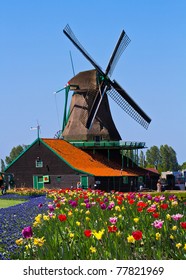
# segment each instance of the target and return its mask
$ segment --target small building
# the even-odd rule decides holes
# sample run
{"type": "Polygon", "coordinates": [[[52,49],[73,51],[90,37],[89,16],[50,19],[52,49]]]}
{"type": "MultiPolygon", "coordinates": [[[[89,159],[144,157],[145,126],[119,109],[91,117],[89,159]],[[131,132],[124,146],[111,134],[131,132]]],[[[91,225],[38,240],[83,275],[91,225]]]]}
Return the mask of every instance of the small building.
{"type": "Polygon", "coordinates": [[[125,191],[135,191],[135,186],[137,185],[138,179],[149,174],[154,175],[154,173],[138,167],[134,168],[125,168],[121,169],[119,165],[112,165],[114,163],[102,161],[94,156],[64,140],[60,139],[54,139],[38,138],[24,151],[6,168],[6,172],[14,174],[14,182],[16,187],[26,187],[38,189],[47,188],[67,188],[71,187],[94,188],[95,186],[106,191],[114,190],[125,191]]]}
{"type": "Polygon", "coordinates": [[[186,174],[185,170],[181,171],[170,171],[162,172],[161,174],[161,178],[163,182],[167,189],[185,190],[186,182],[186,174]]]}

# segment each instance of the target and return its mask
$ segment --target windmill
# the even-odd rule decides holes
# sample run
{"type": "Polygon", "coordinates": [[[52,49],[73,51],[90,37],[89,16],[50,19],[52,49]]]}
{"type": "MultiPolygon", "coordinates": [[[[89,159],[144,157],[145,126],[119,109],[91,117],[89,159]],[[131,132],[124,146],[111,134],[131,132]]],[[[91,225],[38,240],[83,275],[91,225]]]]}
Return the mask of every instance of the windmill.
{"type": "Polygon", "coordinates": [[[62,136],[66,141],[74,141],[78,140],[85,141],[94,141],[107,140],[118,141],[122,139],[113,121],[109,106],[108,95],[129,115],[136,121],[146,129],[152,120],[149,117],[118,83],[110,78],[117,63],[121,55],[130,42],[131,41],[123,29],[112,54],[105,72],[101,68],[88,53],[80,43],[72,31],[69,25],[66,25],[63,31],[64,33],[75,46],[92,65],[95,69],[77,73],[68,83],[66,90],[66,99],[65,104],[67,104],[68,93],[71,89],[74,92],[72,96],[69,112],[67,113],[66,106],[64,111],[65,111],[63,123],[62,136]]]}

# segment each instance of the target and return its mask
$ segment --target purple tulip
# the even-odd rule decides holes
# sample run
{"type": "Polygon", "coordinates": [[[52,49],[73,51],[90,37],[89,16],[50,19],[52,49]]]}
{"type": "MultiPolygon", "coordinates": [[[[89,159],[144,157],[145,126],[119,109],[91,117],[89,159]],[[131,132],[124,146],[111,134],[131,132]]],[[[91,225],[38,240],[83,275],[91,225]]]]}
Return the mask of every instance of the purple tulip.
{"type": "Polygon", "coordinates": [[[147,194],[147,198],[148,200],[152,200],[152,196],[149,194],[147,194]]]}
{"type": "Polygon", "coordinates": [[[130,193],[129,195],[130,199],[135,199],[135,193],[130,193]]]}
{"type": "Polygon", "coordinates": [[[55,209],[53,205],[51,204],[49,204],[48,207],[50,212],[53,212],[55,209]]]}
{"type": "Polygon", "coordinates": [[[87,209],[91,208],[92,205],[90,203],[86,203],[86,207],[87,209]]]}
{"type": "Polygon", "coordinates": [[[107,207],[105,203],[102,203],[100,206],[102,210],[105,210],[107,207]]]}
{"type": "Polygon", "coordinates": [[[114,202],[110,202],[110,204],[109,204],[107,209],[110,210],[115,206],[114,202]]]}
{"type": "Polygon", "coordinates": [[[72,201],[68,203],[73,207],[77,207],[78,204],[77,201],[73,200],[70,200],[72,201]]]}
{"type": "Polygon", "coordinates": [[[22,234],[24,238],[28,238],[32,237],[33,234],[31,226],[27,226],[29,227],[25,227],[22,231],[22,234]]]}
{"type": "Polygon", "coordinates": [[[39,203],[38,206],[38,208],[42,208],[43,204],[41,203],[39,203]]]}
{"type": "Polygon", "coordinates": [[[154,200],[155,202],[159,202],[160,201],[159,197],[155,197],[154,200]]]}

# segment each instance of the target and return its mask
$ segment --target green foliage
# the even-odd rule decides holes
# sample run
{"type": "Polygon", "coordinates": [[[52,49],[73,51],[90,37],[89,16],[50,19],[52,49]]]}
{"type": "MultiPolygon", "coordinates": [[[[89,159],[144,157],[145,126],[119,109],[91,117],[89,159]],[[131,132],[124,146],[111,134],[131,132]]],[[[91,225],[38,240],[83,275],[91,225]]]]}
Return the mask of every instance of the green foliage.
{"type": "Polygon", "coordinates": [[[145,159],[145,155],[143,151],[140,151],[139,160],[139,166],[144,168],[146,164],[145,159]]]}
{"type": "Polygon", "coordinates": [[[147,166],[149,167],[153,167],[157,168],[160,173],[164,171],[168,171],[171,170],[176,171],[180,168],[179,167],[175,151],[174,152],[173,148],[167,145],[162,145],[161,144],[160,149],[156,146],[152,146],[151,148],[146,151],[146,158],[147,166]]]}
{"type": "Polygon", "coordinates": [[[174,151],[172,147],[170,147],[167,145],[161,145],[160,148],[161,162],[160,166],[161,166],[162,171],[166,171],[170,170],[177,171],[178,169],[178,164],[175,151],[174,151]]]}
{"type": "Polygon", "coordinates": [[[29,146],[26,145],[19,145],[17,146],[12,148],[11,153],[10,151],[10,155],[5,158],[5,161],[7,165],[11,164],[23,151],[29,146]]]}
{"type": "Polygon", "coordinates": [[[186,162],[184,162],[181,166],[180,170],[181,169],[182,170],[186,169],[186,162]]]}
{"type": "Polygon", "coordinates": [[[1,172],[4,172],[5,168],[5,164],[3,160],[1,158],[1,172]]]}
{"type": "Polygon", "coordinates": [[[146,151],[146,159],[147,165],[152,167],[157,168],[159,165],[161,157],[160,155],[160,151],[158,147],[156,146],[152,146],[151,148],[146,151]]]}

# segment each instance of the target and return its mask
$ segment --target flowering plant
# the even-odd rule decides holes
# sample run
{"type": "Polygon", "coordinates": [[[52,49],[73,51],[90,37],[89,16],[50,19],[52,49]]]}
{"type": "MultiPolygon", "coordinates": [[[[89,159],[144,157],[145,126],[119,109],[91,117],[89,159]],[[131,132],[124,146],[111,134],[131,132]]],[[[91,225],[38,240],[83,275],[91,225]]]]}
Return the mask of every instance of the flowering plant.
{"type": "Polygon", "coordinates": [[[48,191],[48,197],[52,198],[53,202],[49,204],[47,213],[36,216],[33,224],[28,226],[29,230],[23,230],[23,242],[19,240],[16,241],[17,245],[22,246],[23,253],[23,259],[70,259],[75,260],[80,259],[84,260],[103,259],[136,259],[140,260],[149,259],[186,259],[186,232],[185,203],[175,196],[167,196],[161,195],[155,196],[143,193],[130,193],[114,192],[108,193],[98,190],[87,190],[79,189],[75,190],[65,189],[48,191]]]}

